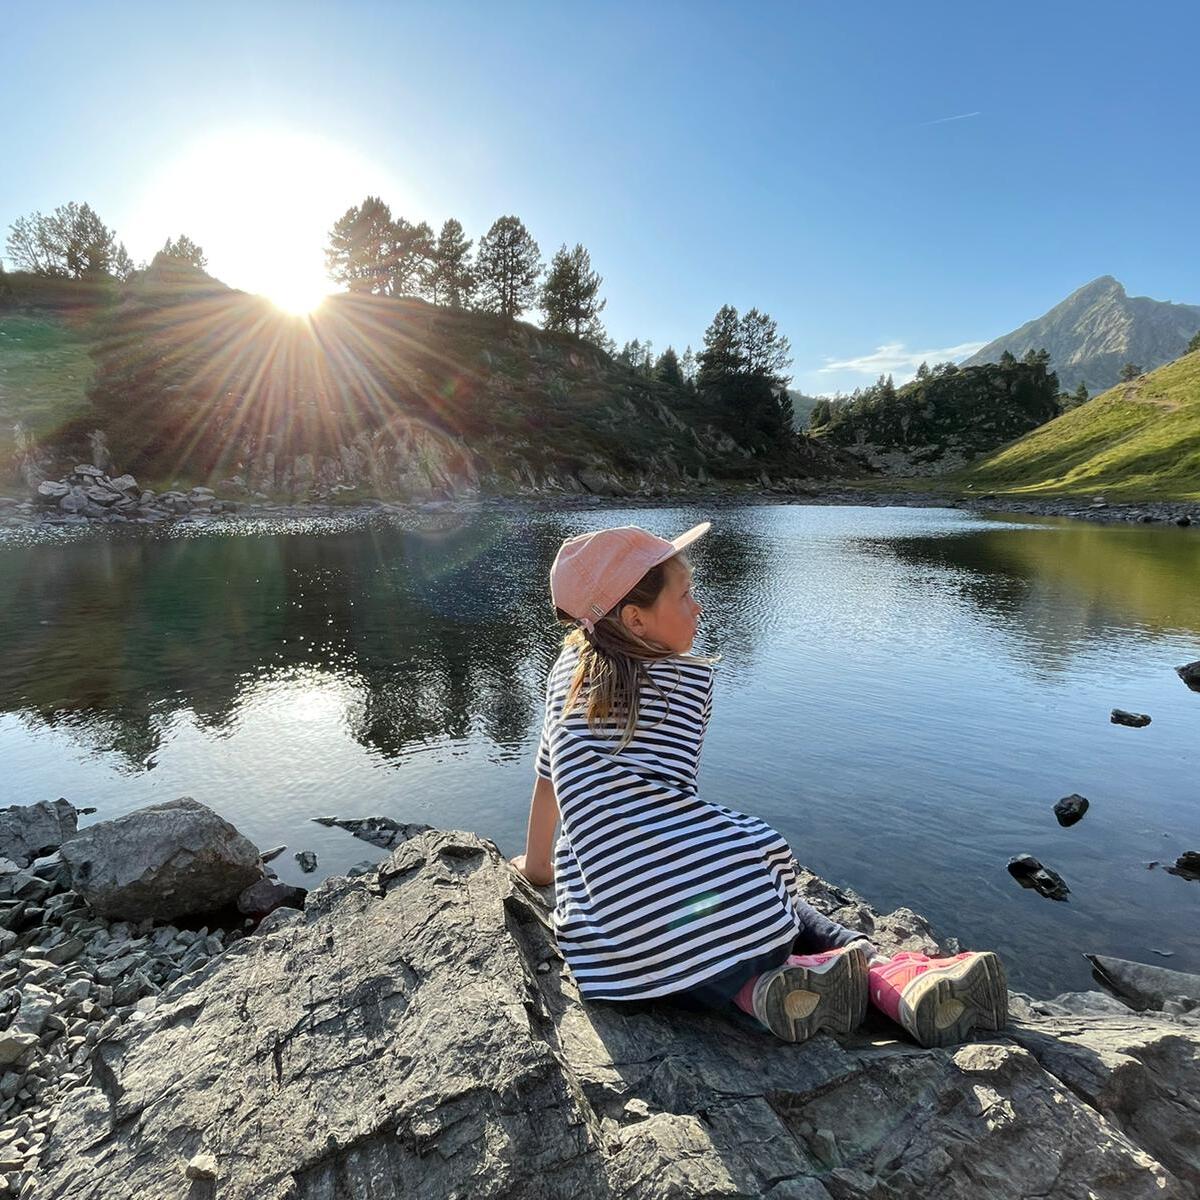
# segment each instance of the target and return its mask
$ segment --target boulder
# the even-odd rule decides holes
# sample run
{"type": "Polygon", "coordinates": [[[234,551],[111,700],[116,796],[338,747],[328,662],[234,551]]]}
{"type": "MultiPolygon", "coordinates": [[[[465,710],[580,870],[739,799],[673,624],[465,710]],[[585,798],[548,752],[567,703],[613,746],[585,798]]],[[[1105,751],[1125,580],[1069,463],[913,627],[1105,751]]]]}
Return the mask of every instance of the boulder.
{"type": "Polygon", "coordinates": [[[45,480],[38,485],[37,494],[40,499],[47,501],[59,500],[70,493],[70,486],[63,482],[45,480]]]}
{"type": "Polygon", "coordinates": [[[1176,672],[1188,688],[1194,691],[1200,692],[1200,659],[1175,668],[1176,672]]]}
{"type": "Polygon", "coordinates": [[[1134,1010],[1162,1010],[1167,1001],[1182,999],[1200,1007],[1200,976],[1168,969],[1163,967],[1105,956],[1088,954],[1094,977],[1134,1010]]]}
{"type": "Polygon", "coordinates": [[[64,841],[76,835],[78,812],[66,799],[60,798],[52,802],[44,801],[28,806],[13,806],[0,810],[0,855],[21,867],[27,866],[35,859],[58,849],[64,841]]]}
{"type": "Polygon", "coordinates": [[[115,504],[120,498],[121,494],[103,485],[87,487],[85,494],[93,503],[105,507],[115,504]]]}
{"type": "Polygon", "coordinates": [[[125,474],[111,479],[108,484],[113,490],[132,495],[137,495],[141,493],[136,480],[132,475],[125,474]]]}
{"type": "Polygon", "coordinates": [[[189,796],[136,810],[119,818],[94,824],[63,844],[61,853],[70,870],[72,885],[98,913],[112,918],[169,920],[179,916],[218,909],[234,902],[241,893],[263,876],[257,848],[231,824],[189,796]]]}
{"type": "Polygon", "coordinates": [[[1149,725],[1152,719],[1149,715],[1130,712],[1116,708],[1111,711],[1110,723],[1136,728],[1141,728],[1149,725]]]}
{"type": "MultiPolygon", "coordinates": [[[[1200,1025],[1187,1018],[1106,1010],[1086,1018],[1049,1012],[1015,995],[1013,1028],[958,1047],[923,1050],[877,1013],[857,1035],[787,1045],[736,1017],[688,1012],[670,1003],[584,1004],[554,945],[545,901],[509,868],[495,846],[469,834],[429,831],[402,842],[377,870],[358,879],[332,878],[310,893],[303,913],[272,914],[268,933],[242,939],[202,971],[194,985],[170,985],[145,1019],[124,1024],[97,1045],[89,1081],[66,1094],[43,1147],[37,1200],[183,1195],[186,1169],[202,1153],[224,1200],[483,1196],[612,1198],[767,1197],[777,1200],[902,1200],[906,1197],[1185,1200],[1200,1184],[1196,1115],[1200,1084],[1200,1025]]],[[[801,873],[801,889],[816,902],[828,894],[859,910],[883,948],[895,951],[888,917],[876,917],[856,898],[801,873]]]]}
{"type": "Polygon", "coordinates": [[[1065,901],[1070,890],[1061,876],[1057,872],[1045,867],[1034,856],[1022,854],[1012,858],[1007,865],[1008,871],[1023,887],[1036,890],[1042,895],[1053,900],[1065,901]]]}
{"type": "Polygon", "coordinates": [[[1054,806],[1054,811],[1059,824],[1064,827],[1069,827],[1081,820],[1089,807],[1089,801],[1084,797],[1078,794],[1072,794],[1060,799],[1054,806]]]}

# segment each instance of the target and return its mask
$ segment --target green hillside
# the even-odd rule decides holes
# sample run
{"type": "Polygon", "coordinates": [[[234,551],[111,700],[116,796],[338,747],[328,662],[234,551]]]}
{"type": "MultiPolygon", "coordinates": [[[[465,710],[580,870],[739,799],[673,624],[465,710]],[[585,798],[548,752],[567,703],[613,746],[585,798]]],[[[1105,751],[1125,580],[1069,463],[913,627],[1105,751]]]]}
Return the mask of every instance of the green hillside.
{"type": "Polygon", "coordinates": [[[1132,382],[1118,385],[1026,435],[954,477],[953,483],[998,491],[1037,494],[1104,493],[1108,499],[1180,498],[1200,499],[1200,351],[1182,357],[1132,382]]]}

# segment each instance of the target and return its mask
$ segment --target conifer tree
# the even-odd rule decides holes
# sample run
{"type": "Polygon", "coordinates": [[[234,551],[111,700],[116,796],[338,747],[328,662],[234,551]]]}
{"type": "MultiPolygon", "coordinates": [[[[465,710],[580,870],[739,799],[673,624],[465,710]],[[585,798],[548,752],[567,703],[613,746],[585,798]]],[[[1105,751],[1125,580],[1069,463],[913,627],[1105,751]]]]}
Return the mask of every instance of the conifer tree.
{"type": "Polygon", "coordinates": [[[541,303],[545,314],[545,327],[550,330],[567,331],[594,341],[604,333],[599,320],[599,315],[607,302],[598,296],[602,278],[592,269],[590,255],[580,243],[569,251],[564,244],[554,256],[542,289],[541,303]]]}
{"type": "Polygon", "coordinates": [[[685,382],[678,356],[672,346],[668,346],[655,363],[654,375],[663,383],[676,388],[682,388],[685,382]]]}
{"type": "Polygon", "coordinates": [[[1121,369],[1119,377],[1120,382],[1130,382],[1134,381],[1143,373],[1140,367],[1131,362],[1126,362],[1121,369]]]}
{"type": "Polygon", "coordinates": [[[414,295],[427,295],[434,254],[434,241],[431,227],[425,221],[415,226],[401,216],[392,221],[386,293],[393,296],[414,295]]]}
{"type": "Polygon", "coordinates": [[[379,197],[367,196],[361,205],[351,207],[335,223],[330,233],[326,251],[326,268],[331,281],[347,286],[351,291],[388,294],[391,284],[395,234],[390,208],[379,197]]]}
{"type": "Polygon", "coordinates": [[[1186,349],[1185,353],[1194,353],[1200,350],[1200,331],[1197,331],[1190,341],[1186,349]]]}
{"type": "Polygon", "coordinates": [[[204,270],[207,265],[207,259],[201,247],[185,234],[181,234],[176,240],[168,239],[159,253],[165,257],[181,261],[200,270],[204,270]]]}
{"type": "Polygon", "coordinates": [[[521,221],[515,215],[498,218],[480,242],[476,260],[476,273],[481,307],[515,319],[538,300],[537,282],[542,270],[538,245],[521,221]]]}
{"type": "Polygon", "coordinates": [[[474,290],[473,274],[470,259],[470,251],[474,241],[466,238],[461,222],[451,218],[444,222],[433,251],[432,267],[428,280],[432,302],[449,305],[454,308],[464,308],[469,304],[474,290]]]}

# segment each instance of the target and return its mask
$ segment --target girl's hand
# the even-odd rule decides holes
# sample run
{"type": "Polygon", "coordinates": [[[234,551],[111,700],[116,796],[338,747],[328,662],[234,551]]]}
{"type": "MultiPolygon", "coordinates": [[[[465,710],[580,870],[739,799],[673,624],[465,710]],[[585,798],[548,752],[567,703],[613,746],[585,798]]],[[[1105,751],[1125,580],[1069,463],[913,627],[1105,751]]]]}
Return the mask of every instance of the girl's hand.
{"type": "Polygon", "coordinates": [[[554,880],[553,864],[549,863],[531,865],[527,863],[525,854],[519,854],[510,860],[512,866],[532,884],[537,887],[549,886],[554,880]]]}

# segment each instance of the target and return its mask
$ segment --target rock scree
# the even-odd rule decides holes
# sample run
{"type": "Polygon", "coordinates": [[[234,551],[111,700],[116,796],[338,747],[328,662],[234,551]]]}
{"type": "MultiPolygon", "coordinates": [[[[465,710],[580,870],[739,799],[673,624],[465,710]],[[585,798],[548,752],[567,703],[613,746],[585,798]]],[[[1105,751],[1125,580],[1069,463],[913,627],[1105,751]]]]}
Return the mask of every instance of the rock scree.
{"type": "MultiPolygon", "coordinates": [[[[1011,995],[1012,1027],[957,1047],[923,1050],[877,1013],[854,1036],[787,1045],[734,1018],[690,1013],[669,1002],[584,1005],[554,946],[545,897],[513,872],[493,844],[470,834],[418,829],[377,818],[361,828],[377,845],[391,826],[390,857],[357,878],[331,877],[308,894],[303,911],[280,909],[191,977],[167,985],[143,1019],[127,1022],[95,1046],[89,1075],[60,1098],[46,1124],[36,1189],[37,1200],[178,1196],[249,1200],[397,1200],[401,1197],[611,1198],[758,1197],[787,1200],[1019,1197],[1183,1200],[1200,1187],[1200,1019],[1188,1012],[1135,1012],[1102,993],[1065,994],[1050,1002],[1011,995]]],[[[886,951],[954,952],[915,912],[874,913],[861,899],[800,870],[801,888],[813,905],[867,932],[886,951]]]]}

